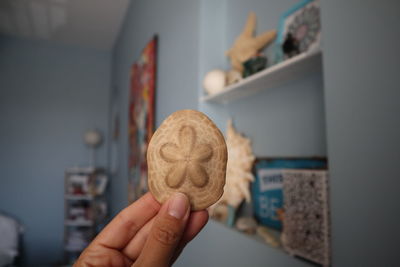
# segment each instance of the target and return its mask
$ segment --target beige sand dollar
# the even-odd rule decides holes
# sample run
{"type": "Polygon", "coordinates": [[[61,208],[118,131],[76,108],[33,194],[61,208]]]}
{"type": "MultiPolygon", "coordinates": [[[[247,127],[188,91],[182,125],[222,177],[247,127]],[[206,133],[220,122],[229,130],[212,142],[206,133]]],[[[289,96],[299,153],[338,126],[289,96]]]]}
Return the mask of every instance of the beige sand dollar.
{"type": "Polygon", "coordinates": [[[174,192],[182,192],[186,194],[190,201],[192,210],[201,210],[206,208],[213,204],[222,196],[225,183],[227,156],[227,150],[224,138],[220,131],[210,119],[202,113],[194,110],[180,110],[170,115],[161,125],[154,134],[150,142],[147,153],[148,171],[148,185],[150,190],[157,200],[162,203],[168,199],[174,192]]]}

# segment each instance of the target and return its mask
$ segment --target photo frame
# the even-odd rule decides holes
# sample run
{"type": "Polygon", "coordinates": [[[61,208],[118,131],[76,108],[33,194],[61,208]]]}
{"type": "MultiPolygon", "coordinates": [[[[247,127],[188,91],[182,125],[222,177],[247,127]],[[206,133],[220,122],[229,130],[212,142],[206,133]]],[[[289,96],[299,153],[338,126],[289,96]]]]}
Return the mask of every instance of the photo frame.
{"type": "Polygon", "coordinates": [[[147,44],[142,51],[139,58],[132,66],[130,76],[129,122],[129,164],[128,201],[132,202],[148,191],[147,186],[147,162],[146,158],[147,148],[154,130],[155,110],[156,65],[156,54],[158,38],[155,35],[147,44]]]}
{"type": "Polygon", "coordinates": [[[303,0],[293,6],[281,15],[279,22],[276,44],[276,63],[283,61],[287,52],[283,51],[285,43],[288,39],[288,33],[292,34],[293,39],[296,43],[296,47],[291,47],[295,51],[294,55],[302,53],[315,51],[320,49],[321,35],[320,8],[320,0],[303,0]]]}

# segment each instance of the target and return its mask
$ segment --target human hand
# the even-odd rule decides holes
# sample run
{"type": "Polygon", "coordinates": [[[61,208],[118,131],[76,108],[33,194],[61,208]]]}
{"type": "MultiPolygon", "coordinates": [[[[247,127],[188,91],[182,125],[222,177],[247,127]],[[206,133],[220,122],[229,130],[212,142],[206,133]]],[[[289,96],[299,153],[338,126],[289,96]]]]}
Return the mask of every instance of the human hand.
{"type": "Polygon", "coordinates": [[[190,212],[189,202],[187,196],[181,193],[177,193],[161,206],[149,192],[119,213],[98,235],[86,249],[82,253],[77,261],[74,265],[75,267],[90,266],[151,266],[164,267],[172,265],[188,242],[192,240],[200,231],[204,227],[208,220],[208,212],[204,210],[200,211],[190,212]]]}

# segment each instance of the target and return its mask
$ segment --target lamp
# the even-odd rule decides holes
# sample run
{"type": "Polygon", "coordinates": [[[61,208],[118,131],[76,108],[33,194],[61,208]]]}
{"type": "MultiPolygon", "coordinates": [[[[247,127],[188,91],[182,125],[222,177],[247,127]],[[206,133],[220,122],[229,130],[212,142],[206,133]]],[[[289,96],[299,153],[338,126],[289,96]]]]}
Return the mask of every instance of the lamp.
{"type": "Polygon", "coordinates": [[[102,136],[101,132],[95,129],[89,129],[91,130],[87,130],[84,134],[84,141],[87,146],[89,146],[90,151],[91,151],[90,155],[89,166],[94,167],[95,165],[95,149],[101,145],[103,139],[102,136]]]}

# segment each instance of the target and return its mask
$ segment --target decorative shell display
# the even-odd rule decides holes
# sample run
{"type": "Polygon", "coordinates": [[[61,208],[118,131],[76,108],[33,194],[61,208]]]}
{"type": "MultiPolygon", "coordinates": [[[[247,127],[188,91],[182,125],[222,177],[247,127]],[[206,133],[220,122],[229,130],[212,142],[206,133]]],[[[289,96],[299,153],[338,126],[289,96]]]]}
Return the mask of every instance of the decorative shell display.
{"type": "Polygon", "coordinates": [[[215,94],[221,91],[225,88],[227,81],[227,74],[222,70],[216,69],[207,73],[203,81],[203,86],[206,92],[210,95],[215,94]]]}
{"type": "Polygon", "coordinates": [[[226,143],[228,151],[228,157],[226,179],[226,183],[224,188],[224,192],[219,202],[220,203],[228,204],[236,209],[241,204],[243,200],[250,202],[251,198],[249,184],[254,181],[254,177],[251,171],[255,157],[252,151],[250,139],[246,138],[236,131],[232,124],[232,120],[228,120],[226,143]]]}

